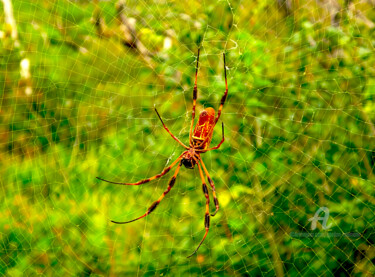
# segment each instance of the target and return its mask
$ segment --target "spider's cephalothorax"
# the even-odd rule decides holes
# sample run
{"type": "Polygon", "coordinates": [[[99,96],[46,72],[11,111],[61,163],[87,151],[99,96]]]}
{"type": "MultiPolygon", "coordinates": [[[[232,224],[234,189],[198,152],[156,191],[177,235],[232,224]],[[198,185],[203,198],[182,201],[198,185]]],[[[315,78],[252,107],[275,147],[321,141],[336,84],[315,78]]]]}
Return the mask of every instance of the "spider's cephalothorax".
{"type": "Polygon", "coordinates": [[[155,110],[166,131],[182,146],[186,149],[172,164],[164,169],[161,173],[147,179],[142,180],[135,183],[131,183],[113,182],[97,177],[98,179],[112,184],[129,185],[141,185],[161,177],[168,173],[172,167],[178,164],[174,174],[170,180],[167,188],[163,193],[148,209],[145,214],[135,219],[124,222],[111,221],[114,223],[121,224],[129,223],[140,219],[148,215],[155,210],[166,194],[171,190],[174,185],[181,166],[184,165],[186,168],[193,169],[197,164],[202,182],[202,187],[206,200],[206,207],[204,221],[205,229],[205,233],[201,241],[195,250],[189,257],[196,253],[208,234],[210,224],[209,201],[209,195],[203,172],[204,172],[212,189],[212,194],[214,202],[216,208],[214,213],[210,214],[213,216],[217,213],[219,206],[214,184],[206,168],[200,155],[208,151],[218,149],[224,141],[224,126],[222,123],[222,139],[216,147],[209,148],[212,138],[214,128],[220,117],[222,109],[227,97],[228,90],[225,61],[225,55],[223,55],[224,59],[225,89],[224,95],[222,96],[221,101],[216,117],[215,116],[215,110],[212,108],[207,108],[200,113],[198,121],[193,131],[195,115],[195,111],[197,95],[197,78],[199,59],[199,49],[198,53],[195,77],[195,83],[193,91],[193,97],[192,118],[189,136],[189,147],[184,144],[176,137],[171,133],[164,123],[156,109],[155,110]]]}
{"type": "Polygon", "coordinates": [[[194,148],[190,148],[190,149],[184,153],[181,159],[181,163],[187,168],[190,169],[194,169],[194,166],[195,168],[197,158],[199,159],[198,153],[195,153],[195,149],[194,148]]]}

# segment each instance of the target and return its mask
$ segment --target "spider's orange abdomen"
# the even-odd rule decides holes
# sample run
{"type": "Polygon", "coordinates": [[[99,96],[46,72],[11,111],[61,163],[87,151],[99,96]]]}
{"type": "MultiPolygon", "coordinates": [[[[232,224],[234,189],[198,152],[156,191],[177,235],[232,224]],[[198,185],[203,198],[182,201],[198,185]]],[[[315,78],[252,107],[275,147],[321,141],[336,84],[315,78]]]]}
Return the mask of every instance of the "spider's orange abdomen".
{"type": "Polygon", "coordinates": [[[213,131],[215,124],[215,111],[213,108],[209,107],[202,111],[199,116],[198,122],[195,127],[192,137],[194,145],[196,146],[205,141],[202,145],[197,148],[202,149],[207,149],[210,144],[212,137],[213,131]]]}

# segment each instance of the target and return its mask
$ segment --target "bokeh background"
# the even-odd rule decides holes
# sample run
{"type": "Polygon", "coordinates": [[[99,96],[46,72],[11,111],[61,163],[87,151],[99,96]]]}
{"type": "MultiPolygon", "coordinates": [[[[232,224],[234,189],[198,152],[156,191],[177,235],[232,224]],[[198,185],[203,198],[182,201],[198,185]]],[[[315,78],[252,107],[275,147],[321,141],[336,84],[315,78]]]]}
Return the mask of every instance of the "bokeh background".
{"type": "MultiPolygon", "coordinates": [[[[375,2],[371,0],[159,1],[46,1],[2,0],[0,16],[0,116],[0,274],[7,276],[142,276],[285,276],[374,276],[375,147],[375,55],[375,2]],[[114,225],[110,220],[126,221],[142,215],[166,188],[170,174],[156,181],[137,187],[118,186],[98,181],[97,176],[115,181],[131,182],[157,174],[184,150],[163,129],[154,111],[156,105],[170,130],[183,141],[188,141],[195,67],[198,46],[201,50],[198,80],[198,112],[205,107],[217,108],[225,88],[222,53],[226,52],[229,94],[221,119],[225,125],[226,140],[220,149],[202,156],[215,183],[221,207],[219,213],[211,219],[211,227],[208,237],[196,255],[187,259],[203,236],[205,202],[198,171],[182,168],[173,189],[150,216],[127,225],[114,225]],[[321,206],[330,211],[325,231],[320,220],[314,231],[310,220],[321,206]]],[[[220,141],[221,131],[217,125],[213,140],[215,145],[220,141]]]]}

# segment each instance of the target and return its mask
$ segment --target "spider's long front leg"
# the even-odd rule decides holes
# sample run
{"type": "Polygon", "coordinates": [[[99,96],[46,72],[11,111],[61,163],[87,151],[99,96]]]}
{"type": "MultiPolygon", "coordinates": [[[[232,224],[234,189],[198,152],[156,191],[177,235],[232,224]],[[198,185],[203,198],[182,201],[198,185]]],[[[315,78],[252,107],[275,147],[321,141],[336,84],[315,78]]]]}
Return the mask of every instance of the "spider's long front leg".
{"type": "Polygon", "coordinates": [[[205,196],[206,200],[206,206],[204,223],[205,229],[205,233],[201,241],[198,246],[192,254],[187,257],[188,258],[194,255],[198,250],[202,244],[206,237],[208,233],[210,224],[209,204],[209,196],[207,186],[205,182],[205,181],[201,167],[197,161],[197,164],[199,169],[200,175],[202,182],[202,186],[203,192],[205,196]]]}
{"type": "Polygon", "coordinates": [[[96,178],[102,181],[104,181],[112,184],[127,185],[136,185],[136,186],[144,184],[161,177],[168,173],[175,164],[180,161],[182,156],[187,152],[185,150],[172,164],[164,169],[161,173],[146,179],[144,179],[134,183],[130,183],[116,182],[111,181],[103,179],[104,178],[96,177],[96,178]]]}
{"type": "Polygon", "coordinates": [[[174,174],[170,180],[167,188],[159,198],[157,201],[156,201],[150,206],[145,214],[135,219],[129,221],[123,222],[112,221],[113,223],[120,224],[124,224],[132,222],[140,219],[147,216],[148,215],[152,212],[154,211],[166,194],[168,194],[171,189],[174,185],[180,168],[182,164],[181,161],[178,165],[174,174]]]}
{"type": "Polygon", "coordinates": [[[199,63],[199,59],[200,49],[198,49],[198,53],[197,60],[195,78],[195,82],[193,92],[193,101],[192,114],[192,118],[190,130],[189,135],[189,144],[191,147],[193,146],[192,135],[194,123],[195,117],[195,113],[197,94],[197,76],[199,63]]]}
{"type": "Polygon", "coordinates": [[[171,135],[173,139],[177,141],[180,145],[187,149],[189,149],[189,147],[188,147],[180,141],[177,137],[173,135],[164,123],[156,108],[155,109],[155,110],[165,130],[171,135]]]}
{"type": "Polygon", "coordinates": [[[228,91],[227,77],[226,70],[225,53],[223,53],[224,63],[225,82],[226,89],[223,96],[222,97],[221,102],[219,107],[217,116],[215,120],[215,124],[216,124],[220,117],[222,109],[227,97],[228,91]]]}
{"type": "Polygon", "coordinates": [[[211,214],[211,216],[215,216],[219,209],[219,203],[216,194],[216,189],[212,179],[211,178],[209,174],[207,169],[206,168],[204,163],[203,162],[202,158],[200,156],[199,160],[202,165],[204,171],[207,177],[208,181],[209,182],[212,189],[213,196],[214,202],[216,208],[215,212],[211,214]]]}

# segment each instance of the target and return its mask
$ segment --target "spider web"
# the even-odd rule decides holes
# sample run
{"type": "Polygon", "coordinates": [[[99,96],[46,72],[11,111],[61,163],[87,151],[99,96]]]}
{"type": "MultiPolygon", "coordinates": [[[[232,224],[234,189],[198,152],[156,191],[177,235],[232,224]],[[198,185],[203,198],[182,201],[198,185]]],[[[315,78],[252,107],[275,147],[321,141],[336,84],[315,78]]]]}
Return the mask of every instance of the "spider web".
{"type": "MultiPolygon", "coordinates": [[[[237,276],[330,275],[374,275],[374,165],[375,105],[374,38],[374,0],[345,1],[199,1],[178,2],[160,1],[3,1],[1,18],[1,83],[0,154],[2,199],[0,274],[12,276],[49,275],[55,276],[80,275],[232,275],[237,276]],[[181,168],[175,186],[150,216],[126,225],[114,225],[109,220],[126,221],[142,215],[163,192],[172,174],[138,187],[117,186],[95,180],[96,176],[115,181],[133,182],[159,173],[184,151],[164,130],[154,111],[155,105],[170,130],[185,143],[189,137],[196,56],[199,45],[201,49],[198,83],[197,112],[210,105],[217,110],[225,88],[222,52],[226,53],[229,94],[220,120],[224,122],[226,140],[219,150],[206,153],[202,157],[215,183],[220,205],[219,213],[212,218],[209,234],[196,255],[186,260],[203,237],[205,202],[198,171],[181,168]]],[[[212,146],[220,142],[221,130],[216,126],[212,146]]]]}

